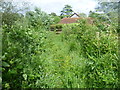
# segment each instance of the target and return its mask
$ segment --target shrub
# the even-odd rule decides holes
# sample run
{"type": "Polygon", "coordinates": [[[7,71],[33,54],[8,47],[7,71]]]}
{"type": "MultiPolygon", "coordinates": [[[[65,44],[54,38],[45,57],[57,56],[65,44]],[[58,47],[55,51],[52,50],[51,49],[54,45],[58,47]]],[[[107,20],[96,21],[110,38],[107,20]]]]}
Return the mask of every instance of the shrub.
{"type": "Polygon", "coordinates": [[[60,30],[58,29],[62,30],[63,25],[61,24],[53,24],[55,25],[51,25],[50,28],[52,30],[60,30]]]}
{"type": "MultiPolygon", "coordinates": [[[[87,79],[84,79],[87,88],[112,88],[119,87],[118,78],[118,64],[116,63],[118,60],[118,39],[117,39],[118,37],[114,27],[110,26],[111,27],[106,29],[110,32],[107,32],[101,28],[101,29],[95,25],[87,25],[86,22],[83,21],[83,23],[81,20],[80,24],[79,24],[75,26],[69,25],[69,27],[64,27],[63,30],[63,35],[62,33],[63,40],[67,41],[72,49],[69,49],[73,51],[75,47],[79,48],[79,53],[81,55],[85,58],[86,58],[84,62],[86,63],[85,67],[82,74],[86,76],[84,77],[87,79]],[[76,43],[77,41],[77,45],[75,45],[76,43]],[[70,43],[71,41],[72,43],[72,44],[70,43]]],[[[78,49],[75,49],[76,52],[78,49]]]]}
{"type": "Polygon", "coordinates": [[[41,62],[37,63],[36,63],[38,59],[39,61],[39,56],[44,50],[42,49],[44,38],[45,40],[45,34],[43,29],[39,27],[39,30],[35,30],[35,28],[32,28],[24,27],[22,23],[21,24],[17,22],[18,24],[15,25],[10,28],[12,29],[7,28],[7,26],[5,25],[3,25],[3,39],[2,46],[5,46],[2,49],[2,53],[3,67],[3,71],[2,69],[3,75],[3,88],[8,88],[6,89],[12,88],[19,89],[17,88],[22,88],[22,85],[26,85],[27,88],[28,86],[29,85],[24,83],[24,79],[29,81],[26,82],[29,83],[31,79],[28,79],[32,77],[30,76],[33,75],[33,71],[31,74],[29,70],[33,70],[34,68],[30,68],[33,66],[34,67],[34,65],[37,66],[39,66],[41,62]]]}

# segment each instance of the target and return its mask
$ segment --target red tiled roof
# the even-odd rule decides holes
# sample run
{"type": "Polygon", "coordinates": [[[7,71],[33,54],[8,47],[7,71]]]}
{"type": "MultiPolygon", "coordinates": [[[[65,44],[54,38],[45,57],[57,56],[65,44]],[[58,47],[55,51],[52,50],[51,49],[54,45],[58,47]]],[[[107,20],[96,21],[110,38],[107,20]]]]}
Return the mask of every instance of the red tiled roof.
{"type": "MultiPolygon", "coordinates": [[[[61,24],[66,24],[73,23],[77,23],[78,20],[83,18],[65,18],[61,19],[62,20],[58,23],[61,24]]],[[[89,17],[84,19],[87,19],[88,23],[92,24],[93,23],[93,19],[89,17]]]]}
{"type": "Polygon", "coordinates": [[[61,19],[62,20],[58,23],[61,24],[65,24],[74,23],[78,22],[76,21],[80,19],[81,18],[65,18],[61,19]]]}

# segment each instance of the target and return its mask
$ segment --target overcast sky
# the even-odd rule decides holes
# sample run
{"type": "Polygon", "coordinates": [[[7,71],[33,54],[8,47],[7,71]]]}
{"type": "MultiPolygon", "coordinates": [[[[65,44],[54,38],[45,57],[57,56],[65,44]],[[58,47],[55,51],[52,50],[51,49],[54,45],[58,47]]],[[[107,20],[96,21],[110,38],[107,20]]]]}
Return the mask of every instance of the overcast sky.
{"type": "Polygon", "coordinates": [[[63,9],[64,5],[66,5],[67,4],[72,6],[73,12],[74,10],[77,14],[77,12],[84,13],[88,14],[90,10],[94,11],[95,6],[96,8],[97,2],[96,0],[15,0],[13,1],[19,2],[26,1],[31,3],[32,4],[31,7],[36,6],[41,8],[41,10],[47,12],[48,14],[52,12],[54,12],[58,14],[59,15],[61,10],[63,9]]]}

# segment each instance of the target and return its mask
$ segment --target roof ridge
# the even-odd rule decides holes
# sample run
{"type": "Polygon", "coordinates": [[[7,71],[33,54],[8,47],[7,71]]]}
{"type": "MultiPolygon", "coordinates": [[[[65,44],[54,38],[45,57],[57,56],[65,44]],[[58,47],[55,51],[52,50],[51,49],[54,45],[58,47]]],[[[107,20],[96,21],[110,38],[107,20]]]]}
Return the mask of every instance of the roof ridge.
{"type": "Polygon", "coordinates": [[[74,16],[72,15],[78,15],[76,16],[81,17],[76,13],[74,12],[70,17],[74,16]]]}

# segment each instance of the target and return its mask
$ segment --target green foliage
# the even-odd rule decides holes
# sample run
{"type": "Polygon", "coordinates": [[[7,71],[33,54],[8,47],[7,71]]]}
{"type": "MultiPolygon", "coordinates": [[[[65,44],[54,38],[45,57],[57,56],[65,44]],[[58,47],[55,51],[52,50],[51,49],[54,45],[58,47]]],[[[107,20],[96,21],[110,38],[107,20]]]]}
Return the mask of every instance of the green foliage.
{"type": "Polygon", "coordinates": [[[61,18],[68,17],[70,17],[72,15],[73,11],[71,6],[69,5],[65,5],[65,6],[61,12],[61,18]]]}
{"type": "Polygon", "coordinates": [[[82,17],[86,17],[88,16],[84,13],[79,13],[79,16],[82,17]]]}
{"type": "Polygon", "coordinates": [[[60,16],[57,16],[56,13],[52,13],[50,14],[49,14],[52,19],[52,24],[56,24],[59,23],[60,19],[61,20],[60,16]]]}
{"type": "Polygon", "coordinates": [[[19,13],[22,11],[26,11],[28,8],[28,4],[29,6],[28,2],[26,6],[25,2],[22,2],[18,4],[13,3],[13,1],[2,0],[1,2],[0,0],[0,14],[2,14],[2,22],[1,20],[2,24],[6,24],[10,27],[9,28],[14,24],[16,23],[14,22],[22,18],[23,16],[23,15],[19,13]],[[20,5],[21,5],[21,7],[17,7],[20,5]]]}
{"type": "Polygon", "coordinates": [[[110,23],[114,23],[113,22],[117,24],[118,22],[118,12],[119,8],[118,10],[119,6],[118,2],[103,2],[99,1],[98,4],[99,5],[95,8],[96,10],[96,12],[103,12],[103,14],[98,15],[100,16],[99,19],[101,18],[102,19],[105,21],[109,21],[110,23]]]}
{"type": "MultiPolygon", "coordinates": [[[[16,25],[12,26],[13,27],[9,30],[6,25],[3,25],[3,41],[2,46],[5,46],[2,48],[3,50],[2,58],[3,62],[3,88],[9,88],[5,86],[7,85],[6,84],[10,86],[10,88],[16,88],[14,89],[21,88],[22,88],[22,81],[24,81],[23,75],[27,73],[25,72],[29,73],[29,67],[32,67],[33,65],[34,64],[30,64],[37,58],[39,58],[38,54],[40,55],[43,51],[43,49],[39,47],[43,45],[43,43],[45,36],[44,29],[43,29],[39,27],[39,30],[38,30],[34,28],[25,27],[22,25],[26,24],[24,23],[17,22],[16,25]]],[[[37,62],[36,66],[38,64],[37,62]]]]}
{"type": "Polygon", "coordinates": [[[118,42],[117,27],[116,23],[111,23],[109,27],[106,27],[106,23],[105,26],[102,21],[100,22],[96,17],[96,22],[92,25],[87,23],[87,19],[82,19],[78,21],[78,23],[67,24],[63,25],[59,24],[51,25],[54,22],[50,16],[38,9],[34,11],[27,12],[26,16],[21,18],[20,20],[16,20],[14,25],[11,25],[11,29],[4,23],[2,27],[3,29],[2,36],[3,34],[2,47],[3,45],[2,52],[2,62],[3,62],[2,66],[3,81],[2,86],[3,84],[3,89],[7,89],[36,88],[119,88],[120,84],[118,78],[118,42]],[[52,28],[57,29],[62,29],[62,34],[55,34],[55,32],[47,31],[50,28],[50,24],[52,28]]]}
{"type": "Polygon", "coordinates": [[[99,1],[98,3],[98,7],[96,7],[97,12],[98,11],[102,11],[106,13],[108,13],[112,11],[112,12],[116,12],[118,9],[118,2],[103,2],[99,1]]]}
{"type": "Polygon", "coordinates": [[[50,29],[54,31],[54,30],[58,30],[58,29],[62,30],[63,24],[53,24],[55,25],[51,25],[50,28],[50,29]]]}
{"type": "Polygon", "coordinates": [[[48,14],[52,16],[57,16],[56,13],[52,12],[51,14],[48,14]]]}
{"type": "Polygon", "coordinates": [[[85,67],[86,68],[82,69],[85,76],[83,81],[84,81],[86,86],[84,87],[91,88],[112,88],[119,87],[118,78],[118,63],[117,65],[118,59],[118,39],[117,33],[113,31],[113,26],[110,26],[108,30],[109,30],[108,32],[99,30],[99,28],[94,25],[93,26],[89,25],[87,25],[83,20],[79,25],[75,26],[72,26],[68,28],[68,26],[64,27],[63,38],[67,43],[68,40],[71,49],[69,50],[72,51],[79,51],[78,53],[84,57],[85,58],[84,63],[85,63],[85,67]],[[73,43],[70,43],[71,42],[73,43]]]}
{"type": "Polygon", "coordinates": [[[26,17],[29,21],[30,25],[34,26],[32,27],[36,27],[43,26],[44,28],[48,29],[49,27],[49,25],[53,24],[53,21],[51,17],[46,13],[42,11],[38,8],[34,8],[36,9],[33,11],[29,11],[26,13],[26,17]],[[44,27],[44,26],[45,26],[46,27],[44,27]]]}
{"type": "Polygon", "coordinates": [[[106,22],[107,23],[111,23],[111,21],[109,17],[105,14],[99,14],[94,12],[90,12],[89,15],[89,17],[91,17],[97,20],[98,20],[99,23],[106,22]]]}
{"type": "Polygon", "coordinates": [[[50,17],[53,19],[53,24],[55,24],[59,23],[60,19],[61,20],[59,16],[54,16],[50,17]]]}
{"type": "Polygon", "coordinates": [[[2,16],[2,24],[7,24],[9,26],[13,25],[14,23],[15,25],[15,21],[20,20],[18,19],[22,18],[20,14],[16,13],[3,13],[2,16]]]}

